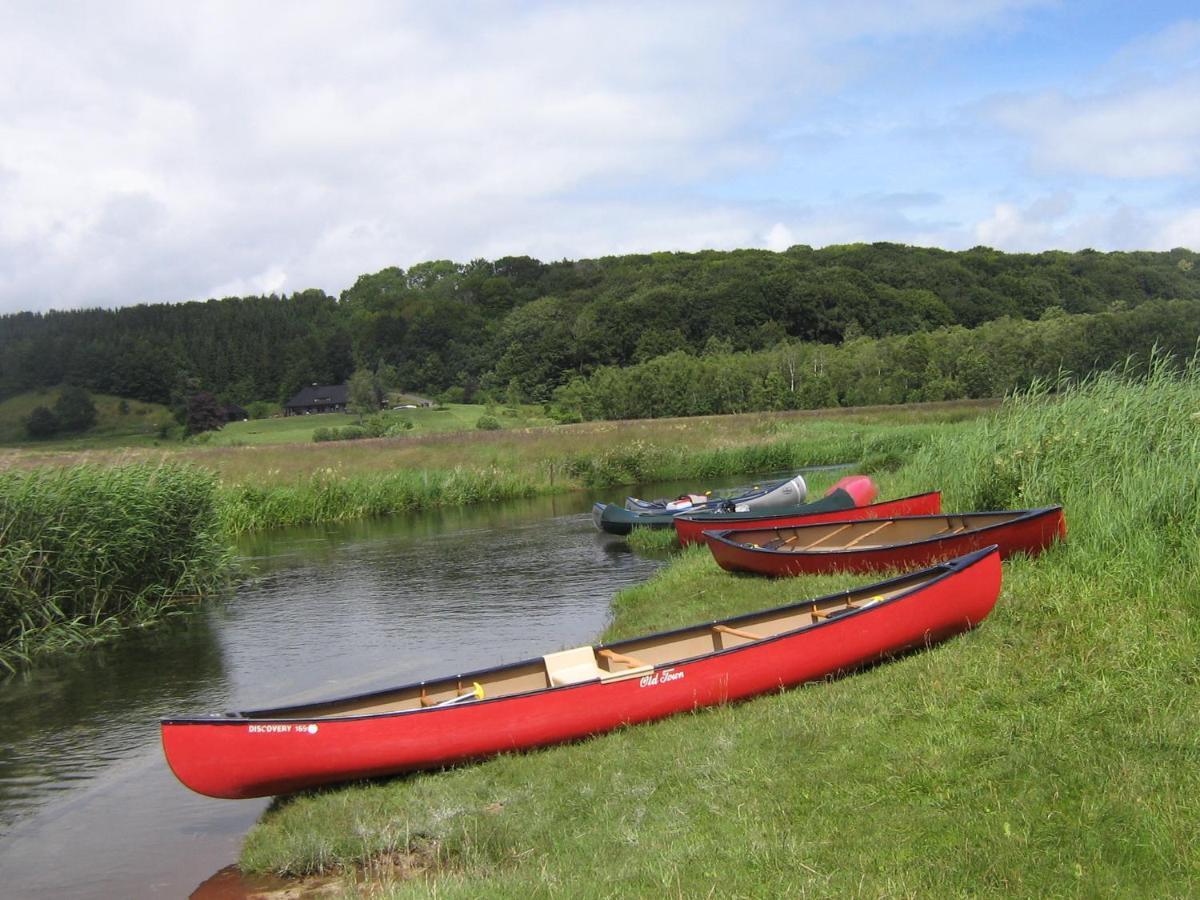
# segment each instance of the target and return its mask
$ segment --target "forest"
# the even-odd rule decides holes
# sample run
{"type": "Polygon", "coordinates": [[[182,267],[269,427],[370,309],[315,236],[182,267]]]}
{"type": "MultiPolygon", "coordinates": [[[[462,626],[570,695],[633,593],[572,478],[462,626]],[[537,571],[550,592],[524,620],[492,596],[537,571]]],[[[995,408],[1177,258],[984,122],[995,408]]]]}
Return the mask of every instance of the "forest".
{"type": "Polygon", "coordinates": [[[1193,353],[1200,328],[1200,276],[1194,251],[1006,253],[984,247],[955,251],[881,243],[809,248],[640,254],[546,263],[525,256],[457,263],[439,260],[362,276],[337,298],[320,291],[0,316],[0,397],[61,383],[150,402],[171,403],[204,389],[227,403],[282,400],[306,383],[341,383],[357,369],[394,371],[398,387],[457,401],[547,402],[564,419],[665,415],[997,395],[1031,377],[1104,368],[1156,345],[1180,354],[1193,353]]]}

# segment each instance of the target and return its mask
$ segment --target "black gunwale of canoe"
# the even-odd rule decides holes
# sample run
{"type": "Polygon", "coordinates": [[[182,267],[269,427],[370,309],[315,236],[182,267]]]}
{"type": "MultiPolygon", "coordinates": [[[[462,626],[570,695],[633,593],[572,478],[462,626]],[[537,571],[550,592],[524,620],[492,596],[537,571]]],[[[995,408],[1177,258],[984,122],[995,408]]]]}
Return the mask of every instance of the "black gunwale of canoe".
{"type": "MultiPolygon", "coordinates": [[[[686,632],[719,624],[732,626],[760,615],[778,613],[840,599],[859,593],[875,592],[884,593],[889,585],[929,576],[893,597],[867,607],[852,609],[835,617],[809,624],[758,640],[654,666],[651,671],[681,666],[705,659],[729,655],[767,645],[800,633],[835,625],[881,609],[919,593],[950,577],[957,575],[999,550],[995,544],[937,564],[898,575],[885,580],[797,602],[634,637],[611,643],[591,645],[595,651],[606,649],[619,651],[621,647],[646,640],[669,637],[686,632]]],[[[187,716],[160,719],[160,725],[244,725],[250,722],[292,722],[305,720],[294,714],[307,709],[331,704],[371,700],[399,692],[454,680],[477,680],[477,676],[541,662],[543,657],[539,656],[487,668],[394,686],[361,694],[330,698],[293,705],[202,716],[187,716]]],[[[595,678],[585,681],[481,699],[463,705],[437,706],[382,712],[310,717],[315,721],[341,722],[443,712],[553,692],[571,690],[596,685],[595,678]]]]}
{"type": "Polygon", "coordinates": [[[754,529],[703,531],[704,538],[720,542],[745,552],[769,554],[792,558],[799,557],[809,554],[815,558],[862,555],[886,552],[901,548],[909,548],[977,535],[1035,520],[1063,510],[1061,504],[1046,507],[1023,510],[1008,510],[980,511],[968,513],[943,513],[913,516],[900,516],[871,519],[852,520],[848,523],[828,522],[762,529],[768,531],[825,527],[838,524],[867,524],[898,520],[909,521],[927,519],[997,515],[1009,513],[1018,514],[1009,520],[954,534],[937,535],[913,541],[885,544],[877,546],[805,550],[800,548],[793,550],[784,550],[779,548],[751,547],[742,542],[732,539],[730,535],[746,535],[754,529]]]}
{"type": "MultiPolygon", "coordinates": [[[[778,518],[786,516],[801,516],[806,514],[801,506],[790,510],[759,512],[725,513],[702,511],[680,513],[677,517],[688,521],[704,523],[713,522],[739,522],[770,518],[778,518]]],[[[890,500],[825,512],[818,511],[810,514],[822,515],[866,509],[887,504],[894,504],[941,493],[939,489],[890,500]]],[[[802,525],[779,527],[803,527],[802,525]]],[[[816,524],[831,524],[829,523],[812,523],[816,524]]],[[[811,502],[816,503],[822,498],[811,502]]]]}

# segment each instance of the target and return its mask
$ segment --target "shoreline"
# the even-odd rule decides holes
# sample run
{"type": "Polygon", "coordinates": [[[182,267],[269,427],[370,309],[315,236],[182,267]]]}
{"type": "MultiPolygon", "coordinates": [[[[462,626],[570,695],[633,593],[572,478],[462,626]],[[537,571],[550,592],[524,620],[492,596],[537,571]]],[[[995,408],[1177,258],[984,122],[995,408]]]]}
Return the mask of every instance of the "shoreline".
{"type": "MultiPolygon", "coordinates": [[[[280,874],[349,873],[347,887],[401,896],[540,895],[572,888],[586,894],[705,893],[716,879],[733,894],[1123,893],[1135,884],[1150,893],[1187,894],[1200,887],[1200,865],[1194,857],[1200,772],[1194,744],[1197,692],[1176,677],[1200,655],[1200,635],[1179,625],[1200,569],[1200,477],[1189,467],[1200,446],[1191,411],[1200,403],[1200,376],[1193,370],[1177,378],[1158,373],[1143,384],[1104,377],[1051,404],[1019,397],[1003,413],[913,452],[902,467],[877,479],[885,496],[941,487],[947,511],[1063,503],[1072,529],[1067,541],[1037,558],[1006,561],[1002,598],[988,621],[966,636],[836,679],[542,750],[501,756],[476,764],[279,798],[245,840],[241,869],[280,874]],[[372,876],[371,861],[420,850],[435,847],[436,865],[407,880],[372,876]]],[[[845,585],[827,578],[754,579],[721,572],[703,547],[681,552],[647,583],[618,593],[606,640],[643,634],[828,592],[845,585]]],[[[857,585],[877,578],[845,576],[857,585]]]]}

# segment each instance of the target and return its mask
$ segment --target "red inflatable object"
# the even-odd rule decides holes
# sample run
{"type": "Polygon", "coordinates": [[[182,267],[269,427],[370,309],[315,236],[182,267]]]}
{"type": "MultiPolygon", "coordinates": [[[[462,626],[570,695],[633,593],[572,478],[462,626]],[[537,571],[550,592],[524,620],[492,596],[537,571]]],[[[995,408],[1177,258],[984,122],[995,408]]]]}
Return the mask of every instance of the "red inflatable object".
{"type": "Polygon", "coordinates": [[[851,475],[843,478],[826,491],[825,497],[837,490],[844,490],[853,498],[856,507],[865,506],[874,503],[878,494],[878,487],[870,477],[863,475],[851,475]]]}

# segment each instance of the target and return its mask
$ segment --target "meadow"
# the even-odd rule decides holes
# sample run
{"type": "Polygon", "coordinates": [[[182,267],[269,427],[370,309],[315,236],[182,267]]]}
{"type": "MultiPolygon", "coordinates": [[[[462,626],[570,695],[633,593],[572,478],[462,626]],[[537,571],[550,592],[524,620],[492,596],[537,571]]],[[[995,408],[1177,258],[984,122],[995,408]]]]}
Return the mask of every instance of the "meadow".
{"type": "MultiPolygon", "coordinates": [[[[220,429],[185,438],[169,407],[105,394],[91,394],[97,410],[97,424],[83,433],[57,435],[48,439],[31,439],[23,424],[36,406],[53,407],[61,389],[50,388],[18,394],[0,402],[0,447],[10,447],[10,456],[18,453],[52,456],[57,453],[96,450],[157,450],[165,454],[205,447],[244,447],[311,443],[317,430],[343,428],[359,422],[359,416],[347,412],[292,416],[275,415],[271,417],[230,422],[220,429]]],[[[490,416],[501,430],[553,425],[540,406],[521,405],[493,407],[475,404],[447,404],[439,406],[384,410],[377,415],[407,437],[475,430],[481,417],[490,416]]]]}
{"type": "MultiPolygon", "coordinates": [[[[752,896],[1194,896],[1200,889],[1200,628],[1196,625],[1200,575],[1200,373],[1194,365],[1180,374],[1160,365],[1146,381],[1107,374],[1050,398],[1042,388],[1010,399],[999,413],[943,430],[876,475],[886,497],[941,487],[947,511],[1063,503],[1070,537],[1038,559],[1006,562],[1003,592],[993,615],[969,635],[852,675],[547,750],[503,756],[481,764],[279,798],[247,838],[240,863],[247,871],[284,873],[341,872],[346,890],[380,896],[752,896]]],[[[873,579],[856,576],[767,580],[721,572],[701,547],[681,553],[649,583],[618,594],[605,640],[768,606],[873,579]]]]}
{"type": "Polygon", "coordinates": [[[175,424],[171,411],[159,404],[126,399],[109,394],[91,394],[97,412],[96,425],[85,433],[59,436],[51,440],[35,441],[28,438],[24,422],[37,406],[53,407],[60,392],[57,388],[19,393],[0,402],[0,447],[21,447],[33,451],[47,450],[110,449],[124,447],[151,447],[162,441],[161,432],[175,424]]]}

